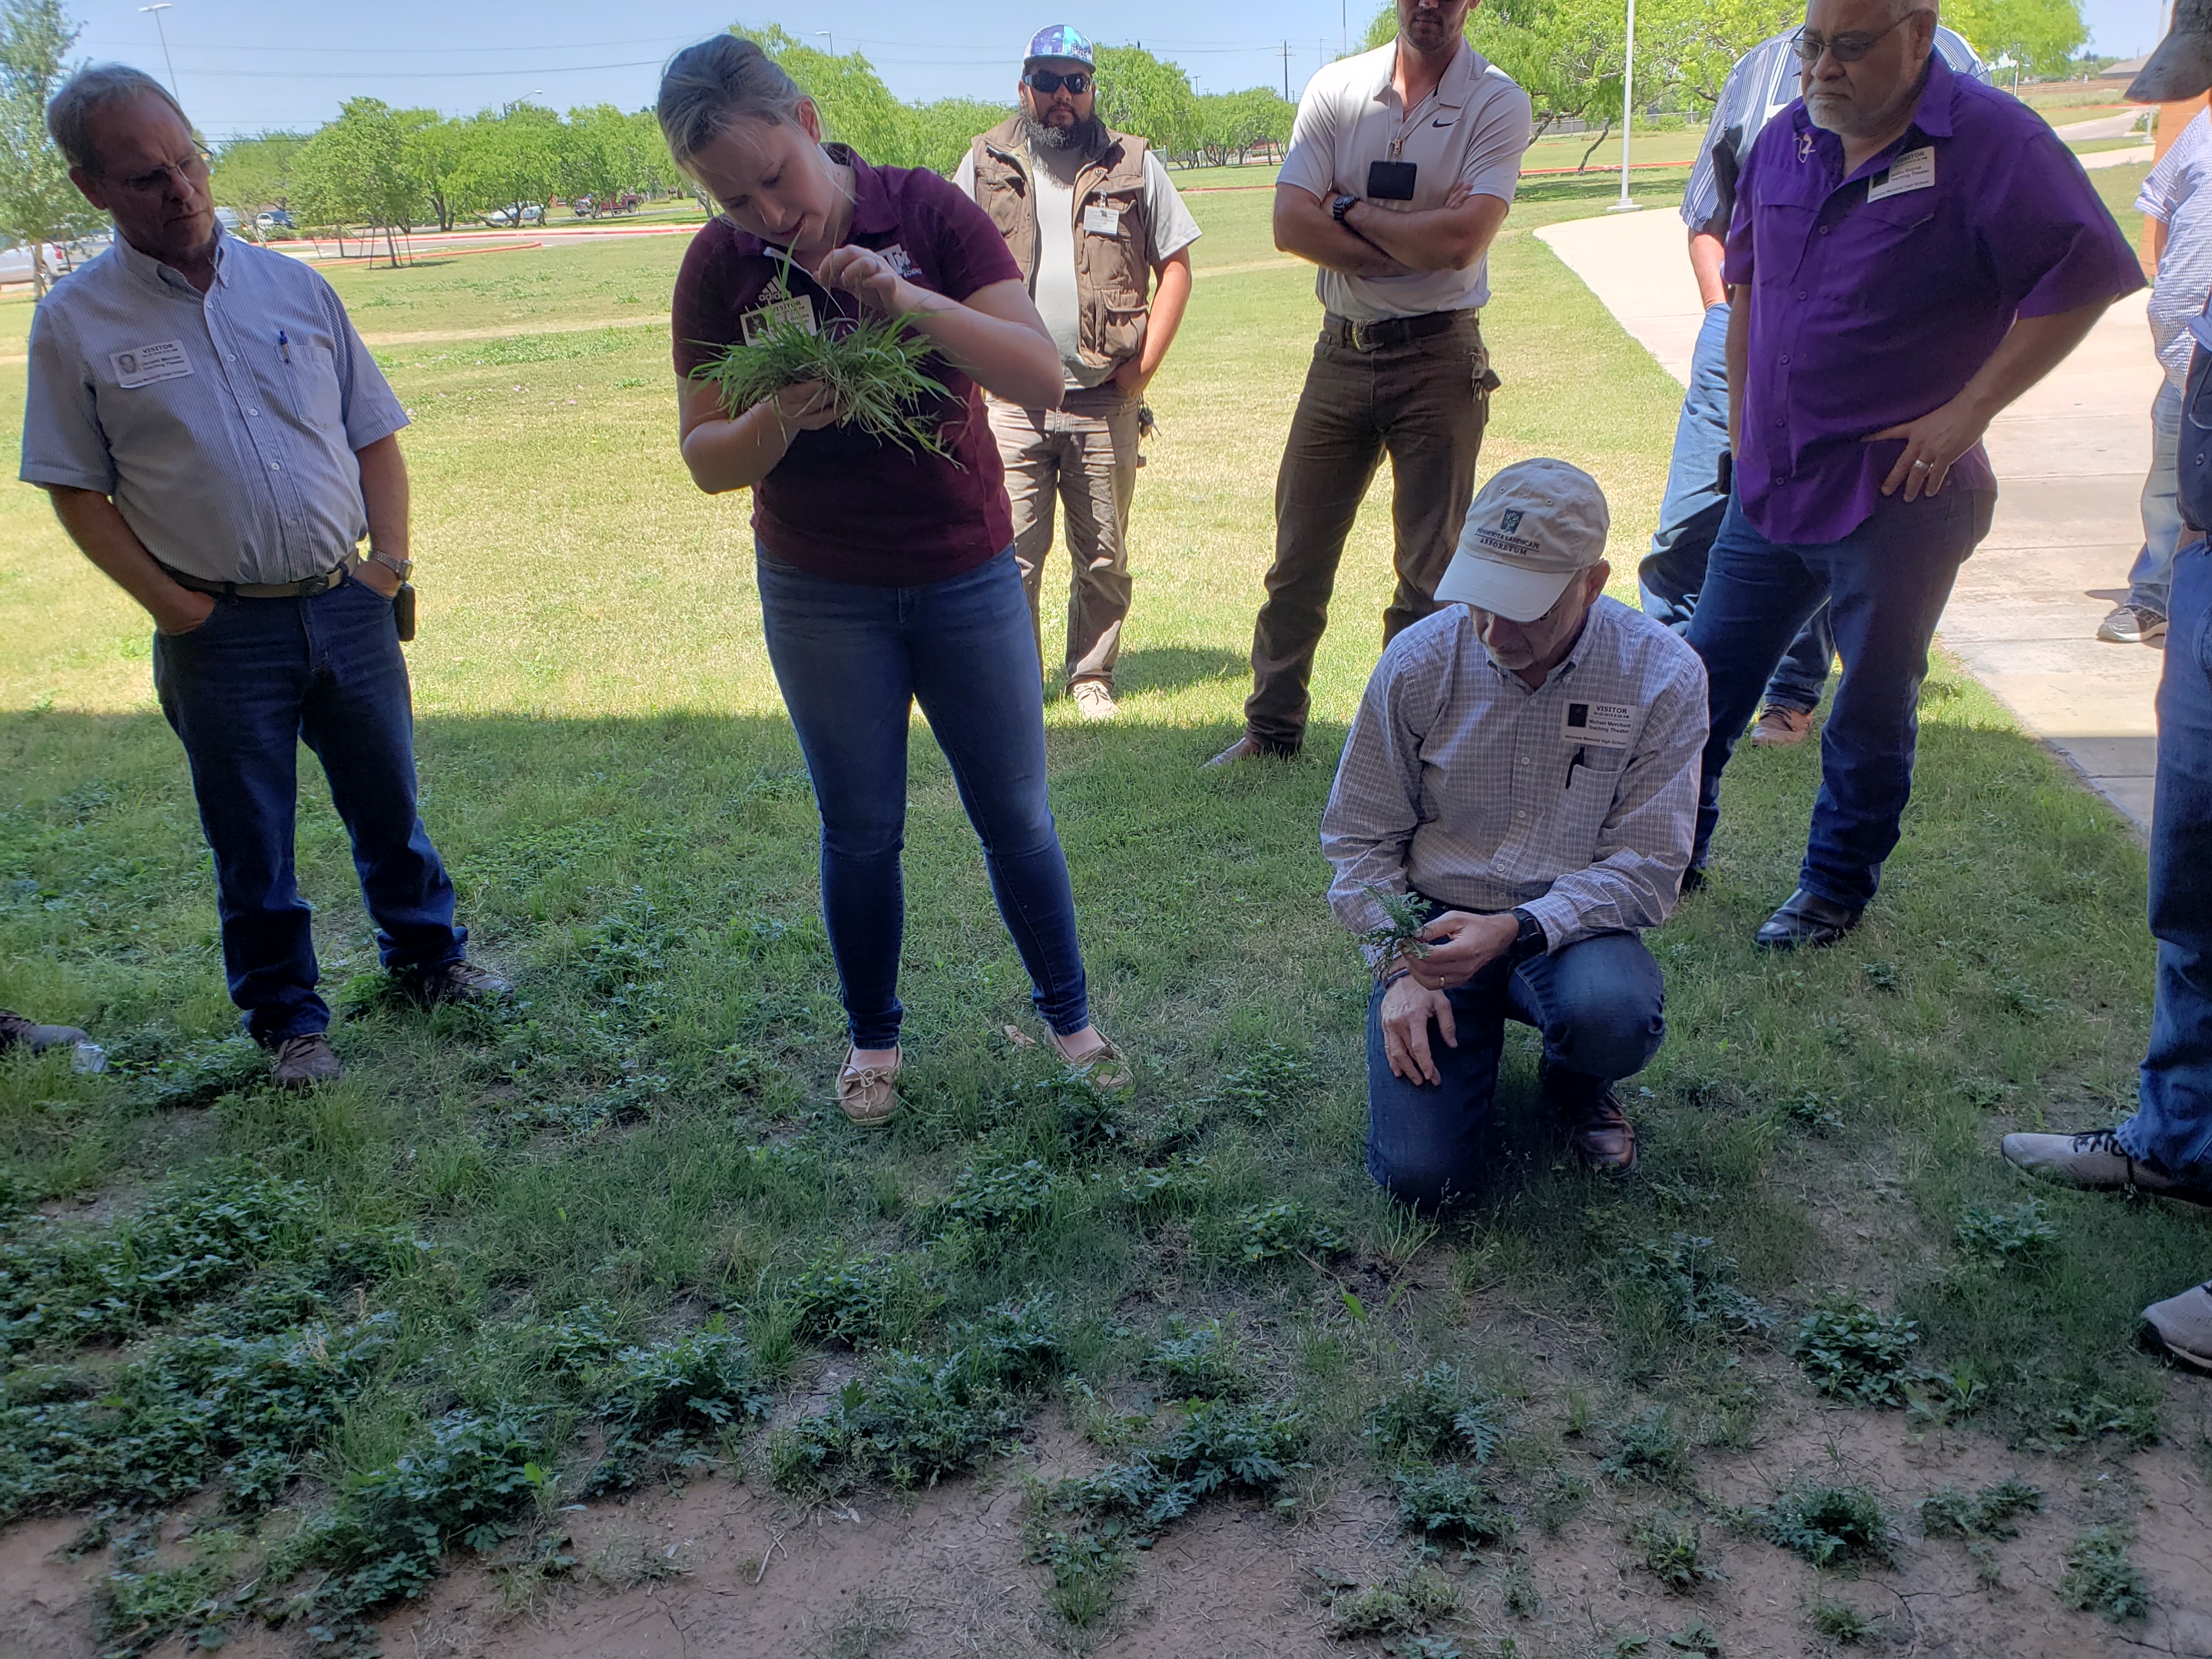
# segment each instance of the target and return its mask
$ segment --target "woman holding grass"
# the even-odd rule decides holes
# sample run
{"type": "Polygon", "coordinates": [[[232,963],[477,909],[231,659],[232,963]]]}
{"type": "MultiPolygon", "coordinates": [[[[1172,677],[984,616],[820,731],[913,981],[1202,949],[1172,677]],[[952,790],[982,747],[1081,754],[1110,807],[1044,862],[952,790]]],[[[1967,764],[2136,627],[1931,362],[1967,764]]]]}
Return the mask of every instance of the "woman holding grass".
{"type": "Polygon", "coordinates": [[[678,52],[664,71],[657,115],[676,161],[721,208],[688,250],[672,303],[684,461],[703,491],[752,489],[759,590],[769,659],[804,752],[821,814],[823,910],[850,1027],[836,1098],[856,1123],[882,1123],[895,1111],[902,1007],[896,991],[904,914],[901,866],[910,707],[920,700],[981,842],[996,901],[1032,981],[1034,1002],[1061,1058],[1112,1088],[1127,1083],[1126,1063],[1090,1021],[1069,878],[1047,798],[1040,669],[997,454],[977,388],[1024,407],[1056,406],[1064,375],[1057,351],[993,222],[963,194],[929,171],[873,167],[845,146],[823,143],[817,108],[755,43],[722,34],[678,52]]]}

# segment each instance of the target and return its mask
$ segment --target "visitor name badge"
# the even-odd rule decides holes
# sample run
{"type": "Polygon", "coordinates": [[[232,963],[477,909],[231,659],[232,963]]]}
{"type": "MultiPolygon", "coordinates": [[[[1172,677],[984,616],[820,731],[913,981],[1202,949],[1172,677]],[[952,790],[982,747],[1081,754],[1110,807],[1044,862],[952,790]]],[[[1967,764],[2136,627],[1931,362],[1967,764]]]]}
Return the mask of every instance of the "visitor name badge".
{"type": "Polygon", "coordinates": [[[811,336],[819,332],[811,295],[803,295],[772,302],[740,314],[741,337],[749,347],[768,344],[771,332],[778,323],[788,324],[811,336]]]}
{"type": "Polygon", "coordinates": [[[1873,176],[1869,182],[1868,199],[1870,204],[1892,197],[1932,187],[1935,182],[1935,155],[1932,146],[1925,146],[1900,155],[1885,172],[1873,176]]]}
{"type": "Polygon", "coordinates": [[[1122,210],[1091,204],[1085,209],[1084,228],[1087,233],[1108,236],[1118,236],[1122,210]]]}
{"type": "Polygon", "coordinates": [[[111,353],[111,364],[120,389],[134,389],[161,381],[191,375],[194,372],[182,340],[169,340],[111,353]]]}
{"type": "Polygon", "coordinates": [[[1595,702],[1569,702],[1565,705],[1562,720],[1562,737],[1565,741],[1607,746],[1624,746],[1629,742],[1634,732],[1634,714],[1631,705],[1595,702]]]}

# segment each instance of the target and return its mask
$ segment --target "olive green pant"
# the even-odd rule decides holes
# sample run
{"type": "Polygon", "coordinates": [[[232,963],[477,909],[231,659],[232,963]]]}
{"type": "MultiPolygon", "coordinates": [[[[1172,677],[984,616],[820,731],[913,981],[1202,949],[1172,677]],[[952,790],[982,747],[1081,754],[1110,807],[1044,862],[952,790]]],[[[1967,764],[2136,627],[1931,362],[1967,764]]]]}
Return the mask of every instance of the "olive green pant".
{"type": "Polygon", "coordinates": [[[1326,331],[1316,344],[1281,460],[1276,494],[1276,547],[1255,628],[1251,658],[1255,684],[1245,709],[1249,734],[1267,752],[1294,754],[1302,744],[1310,703],[1308,689],[1346,538],[1384,454],[1391,460],[1396,586],[1382,618],[1382,643],[1437,608],[1431,596],[1455,550],[1471,498],[1491,390],[1498,384],[1481,339],[1477,311],[1469,308],[1441,333],[1370,350],[1355,349],[1326,331]]]}

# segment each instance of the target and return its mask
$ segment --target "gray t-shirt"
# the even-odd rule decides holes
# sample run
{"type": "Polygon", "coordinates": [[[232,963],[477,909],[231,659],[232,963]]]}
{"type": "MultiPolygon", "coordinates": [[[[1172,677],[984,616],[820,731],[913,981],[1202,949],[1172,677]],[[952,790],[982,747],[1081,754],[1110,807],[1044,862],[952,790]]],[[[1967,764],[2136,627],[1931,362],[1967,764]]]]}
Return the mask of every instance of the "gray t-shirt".
{"type": "MultiPolygon", "coordinates": [[[[1030,148],[1027,151],[1039,232],[1039,252],[1031,291],[1040,313],[1060,350],[1069,389],[1083,389],[1100,385],[1113,370],[1084,363],[1079,350],[1080,312],[1076,278],[1073,195],[1076,179],[1085,159],[1080,151],[1030,148]]],[[[1146,257],[1156,267],[1195,241],[1202,234],[1155,154],[1147,149],[1144,161],[1146,206],[1152,241],[1146,257]]],[[[953,182],[972,198],[975,193],[972,151],[960,164],[953,182]]]]}

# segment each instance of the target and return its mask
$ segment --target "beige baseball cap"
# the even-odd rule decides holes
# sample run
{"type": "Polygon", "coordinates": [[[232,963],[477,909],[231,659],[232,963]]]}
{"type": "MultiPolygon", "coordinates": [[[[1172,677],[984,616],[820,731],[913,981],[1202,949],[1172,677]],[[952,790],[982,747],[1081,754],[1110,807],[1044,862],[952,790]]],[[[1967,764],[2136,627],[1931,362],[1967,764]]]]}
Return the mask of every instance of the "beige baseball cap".
{"type": "Polygon", "coordinates": [[[1472,501],[1454,557],[1434,592],[1436,601],[1466,603],[1520,623],[1534,621],[1553,608],[1575,574],[1598,562],[1604,555],[1610,520],[1607,503],[1594,477],[1558,459],[1532,459],[1507,466],[1493,475],[1472,501]]]}

